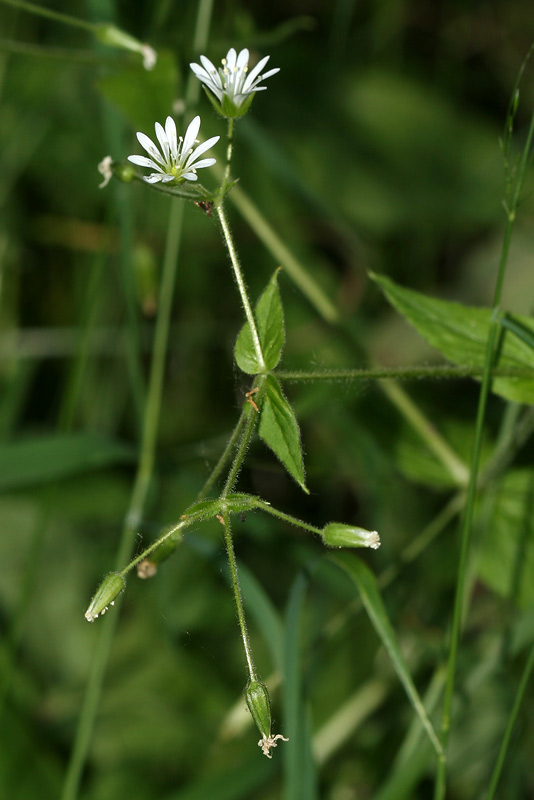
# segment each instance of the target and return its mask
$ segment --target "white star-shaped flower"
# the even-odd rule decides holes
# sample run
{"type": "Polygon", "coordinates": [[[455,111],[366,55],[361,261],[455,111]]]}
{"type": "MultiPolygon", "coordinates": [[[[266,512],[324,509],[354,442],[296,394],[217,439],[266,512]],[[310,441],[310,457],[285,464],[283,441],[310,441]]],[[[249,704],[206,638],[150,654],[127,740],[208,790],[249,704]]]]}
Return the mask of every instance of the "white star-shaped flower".
{"type": "Polygon", "coordinates": [[[150,138],[141,132],[137,132],[137,139],[150,157],[134,155],[128,156],[128,160],[134,164],[156,170],[152,174],[143,177],[146,182],[178,183],[184,180],[193,181],[197,180],[196,170],[211,166],[216,163],[216,158],[205,158],[198,161],[199,157],[209,149],[219,140],[219,136],[212,137],[204,142],[194,147],[200,127],[200,117],[196,116],[189,125],[184,137],[178,140],[176,126],[174,120],[168,115],[164,129],[161,124],[155,122],[155,130],[160,150],[150,138]]]}
{"type": "Polygon", "coordinates": [[[201,65],[191,62],[190,67],[198,78],[217,98],[225,116],[241,116],[248,108],[255,92],[263,91],[267,88],[258,84],[280,71],[278,67],[261,74],[270,57],[266,56],[259,61],[249,73],[249,49],[242,49],[238,55],[235,49],[231,48],[222,60],[222,66],[218,70],[207,57],[200,55],[201,65]]]}

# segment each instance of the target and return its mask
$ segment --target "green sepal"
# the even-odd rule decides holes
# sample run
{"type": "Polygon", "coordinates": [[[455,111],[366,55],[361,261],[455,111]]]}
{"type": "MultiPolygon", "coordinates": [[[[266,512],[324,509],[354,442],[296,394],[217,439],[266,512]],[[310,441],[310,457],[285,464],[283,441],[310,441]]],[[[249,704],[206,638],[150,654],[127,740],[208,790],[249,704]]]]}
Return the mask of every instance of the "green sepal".
{"type": "MultiPolygon", "coordinates": [[[[277,268],[256,304],[255,313],[256,323],[266,370],[271,371],[276,367],[280,360],[285,340],[285,334],[282,305],[278,285],[278,274],[281,268],[277,268]]],[[[234,351],[236,363],[243,372],[251,375],[255,375],[262,371],[259,364],[253,342],[250,326],[247,321],[242,328],[238,336],[234,351]]]]}
{"type": "Polygon", "coordinates": [[[266,686],[262,683],[252,679],[247,685],[246,690],[246,700],[248,708],[261,735],[265,738],[269,739],[271,731],[271,711],[269,694],[266,686]]]}
{"type": "Polygon", "coordinates": [[[218,101],[210,90],[204,85],[202,87],[211,104],[218,115],[230,119],[238,119],[247,113],[254,98],[255,92],[248,96],[245,101],[238,106],[226,95],[223,95],[222,101],[218,101]]]}
{"type": "Polygon", "coordinates": [[[297,482],[305,492],[309,494],[305,481],[304,467],[300,439],[300,433],[297,420],[291,406],[284,396],[279,381],[272,375],[267,375],[266,380],[266,389],[262,402],[259,429],[259,434],[263,441],[268,445],[290,474],[297,482]]]}
{"type": "Polygon", "coordinates": [[[222,500],[220,499],[199,501],[188,508],[181,519],[187,520],[190,518],[195,521],[201,521],[215,516],[225,511],[229,513],[242,513],[257,507],[262,503],[258,497],[244,493],[233,493],[228,495],[222,500]]]}
{"type": "Polygon", "coordinates": [[[125,580],[122,575],[116,572],[110,572],[103,580],[96,591],[85,614],[86,621],[93,622],[100,615],[105,613],[109,605],[113,605],[115,600],[125,587],[125,580]]]}
{"type": "Polygon", "coordinates": [[[323,528],[322,535],[325,545],[332,547],[349,547],[353,548],[366,547],[377,549],[380,545],[380,537],[376,531],[369,531],[365,529],[340,523],[330,523],[323,528]]]}

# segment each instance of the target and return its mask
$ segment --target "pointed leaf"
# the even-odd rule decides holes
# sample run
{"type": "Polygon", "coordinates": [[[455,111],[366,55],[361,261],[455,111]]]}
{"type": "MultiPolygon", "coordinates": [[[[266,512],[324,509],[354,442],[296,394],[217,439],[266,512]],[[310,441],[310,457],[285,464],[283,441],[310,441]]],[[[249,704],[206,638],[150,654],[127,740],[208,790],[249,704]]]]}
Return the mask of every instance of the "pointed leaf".
{"type": "Polygon", "coordinates": [[[331,560],[347,573],[356,586],[369,617],[391,659],[392,663],[414,709],[418,715],[438,755],[442,756],[442,748],[406,665],[396,638],[395,632],[390,622],[374,575],[362,561],[351,554],[340,554],[331,557],[331,560]]]}
{"type": "MultiPolygon", "coordinates": [[[[276,367],[280,360],[285,338],[282,306],[277,281],[279,269],[277,269],[260,297],[255,310],[256,322],[266,368],[269,372],[276,367]]],[[[253,344],[250,327],[247,321],[240,332],[235,347],[235,358],[239,368],[248,374],[257,374],[261,371],[253,344]]]]}
{"type": "MultiPolygon", "coordinates": [[[[476,308],[428,297],[417,292],[400,287],[384,276],[372,275],[394,307],[410,322],[426,340],[452,362],[461,365],[483,367],[486,347],[492,316],[492,309],[476,308]]],[[[526,339],[526,334],[534,334],[534,319],[522,316],[514,316],[515,327],[523,331],[523,337],[519,338],[516,331],[512,332],[503,326],[502,334],[494,367],[504,369],[531,371],[534,367],[534,351],[526,339]]],[[[514,402],[534,403],[534,376],[494,377],[492,389],[496,393],[514,402]]]]}
{"type": "Polygon", "coordinates": [[[290,474],[307,494],[309,492],[305,485],[305,479],[298,423],[290,405],[283,395],[281,387],[277,379],[270,374],[266,379],[266,392],[262,403],[259,430],[259,435],[280,460],[290,474]]]}

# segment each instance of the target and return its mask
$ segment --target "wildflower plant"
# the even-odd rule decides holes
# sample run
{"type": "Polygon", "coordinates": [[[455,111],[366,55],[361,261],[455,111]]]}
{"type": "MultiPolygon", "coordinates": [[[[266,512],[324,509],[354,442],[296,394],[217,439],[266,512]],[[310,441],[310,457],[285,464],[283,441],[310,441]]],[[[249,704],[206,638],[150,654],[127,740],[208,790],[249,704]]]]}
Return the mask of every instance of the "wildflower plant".
{"type": "MultiPolygon", "coordinates": [[[[434,800],[444,800],[450,781],[453,794],[463,798],[473,796],[473,776],[481,793],[484,767],[469,763],[466,792],[457,753],[481,752],[462,725],[464,718],[474,719],[471,690],[474,685],[484,687],[479,733],[489,717],[494,728],[497,718],[504,721],[486,749],[487,800],[494,800],[514,729],[534,669],[534,644],[532,644],[533,564],[534,564],[533,510],[534,509],[534,474],[530,462],[534,432],[534,319],[504,309],[503,289],[511,239],[534,149],[534,117],[525,125],[521,152],[511,144],[519,102],[519,78],[507,113],[502,145],[505,166],[505,231],[493,296],[487,307],[475,308],[425,295],[397,283],[390,276],[367,273],[375,289],[447,363],[436,366],[374,367],[366,357],[357,327],[331,299],[306,264],[289,250],[267,216],[262,214],[248,195],[247,177],[234,174],[234,134],[241,133],[237,122],[258,105],[252,105],[257,93],[278,90],[289,76],[269,66],[270,56],[251,57],[251,50],[230,47],[219,67],[203,54],[190,64],[182,96],[186,99],[174,102],[173,89],[178,84],[175,58],[166,50],[158,56],[151,46],[108,22],[85,22],[25,0],[2,0],[3,5],[13,5],[17,14],[34,14],[87,32],[90,40],[96,43],[94,58],[83,52],[81,63],[97,64],[97,69],[112,62],[111,83],[120,92],[110,90],[107,99],[121,98],[119,103],[132,117],[141,111],[151,116],[142,122],[132,120],[142,154],[120,143],[120,125],[105,124],[109,153],[98,166],[102,180],[99,186],[116,206],[120,231],[118,252],[123,267],[124,310],[128,320],[119,344],[125,346],[126,392],[115,391],[122,377],[119,369],[114,381],[109,381],[113,401],[133,400],[126,420],[138,423],[139,451],[135,459],[135,479],[128,489],[127,507],[124,509],[124,494],[118,500],[119,513],[125,514],[114,563],[109,564],[106,555],[102,568],[107,573],[86,606],[85,619],[95,625],[82,627],[81,612],[75,614],[75,636],[84,636],[94,652],[60,800],[76,800],[84,772],[90,775],[84,797],[108,796],[114,785],[126,786],[126,796],[133,779],[131,770],[122,784],[114,784],[117,773],[108,748],[113,733],[100,736],[91,770],[86,769],[106,665],[110,655],[120,609],[134,572],[143,580],[157,579],[161,564],[179,553],[184,540],[219,559],[218,543],[211,549],[208,537],[200,542],[210,521],[225,543],[229,582],[236,610],[245,666],[238,711],[242,712],[243,728],[255,724],[259,733],[258,748],[270,760],[280,745],[284,755],[284,796],[307,800],[318,796],[317,767],[353,736],[355,727],[382,702],[385,713],[373,723],[372,736],[366,740],[377,743],[374,763],[374,781],[381,783],[377,792],[364,786],[363,794],[383,797],[417,796],[418,782],[427,781],[434,768],[434,800]],[[226,360],[234,375],[237,375],[241,393],[236,419],[226,445],[216,451],[207,479],[196,495],[191,494],[192,478],[187,472],[187,500],[176,501],[175,493],[158,494],[156,481],[156,446],[167,375],[165,369],[183,228],[188,219],[185,213],[186,200],[195,216],[195,225],[208,233],[217,228],[209,249],[220,253],[220,262],[230,265],[233,281],[239,295],[242,319],[233,328],[233,357],[226,360]],[[325,455],[321,452],[321,480],[310,456],[305,458],[305,446],[312,438],[307,432],[301,436],[299,417],[288,396],[288,383],[341,384],[348,387],[373,381],[371,400],[386,396],[386,414],[390,412],[390,403],[399,412],[400,424],[391,437],[378,403],[375,410],[364,400],[353,404],[367,413],[343,416],[342,405],[330,404],[325,408],[325,430],[339,433],[347,447],[355,446],[346,460],[356,481],[364,470],[366,476],[366,489],[377,494],[376,508],[386,506],[380,520],[367,511],[321,513],[325,455]],[[340,340],[339,354],[351,352],[364,366],[333,369],[306,368],[299,371],[284,369],[286,339],[292,344],[296,335],[284,313],[284,276],[290,277],[320,318],[340,340]],[[255,531],[259,516],[268,521],[277,559],[275,570],[283,553],[280,538],[288,525],[298,536],[287,540],[303,566],[292,584],[283,621],[277,610],[269,608],[269,584],[266,592],[240,564],[235,554],[248,534],[248,519],[255,531]],[[460,418],[445,415],[435,423],[411,399],[397,381],[414,378],[474,378],[481,386],[469,388],[479,397],[470,441],[464,427],[467,405],[462,405],[462,427],[456,426],[460,418]],[[287,512],[284,501],[271,496],[268,489],[244,491],[241,476],[254,440],[261,440],[269,452],[266,457],[277,460],[295,492],[303,491],[299,516],[287,512]],[[125,210],[130,203],[133,184],[138,191],[136,199],[146,206],[156,199],[158,212],[168,199],[169,219],[164,255],[159,275],[149,248],[139,248],[131,259],[133,214],[125,210]],[[377,642],[381,644],[414,712],[414,722],[390,770],[382,769],[399,720],[392,719],[395,685],[382,663],[377,671],[370,662],[377,642]],[[370,634],[371,645],[359,637],[365,625],[358,626],[356,635],[343,637],[343,651],[339,651],[349,681],[356,675],[367,682],[349,699],[328,658],[317,668],[324,642],[333,644],[338,631],[360,611],[365,612],[374,630],[370,634]],[[232,230],[233,213],[228,213],[226,204],[234,206],[272,256],[271,274],[260,275],[256,261],[240,260],[241,243],[232,230]],[[424,608],[417,623],[422,628],[428,613],[430,635],[423,647],[409,647],[411,661],[409,670],[398,631],[414,616],[403,613],[397,603],[402,596],[419,594],[419,608],[424,608]],[[395,488],[404,487],[408,472],[410,481],[432,489],[432,508],[440,503],[438,511],[421,531],[417,522],[424,516],[412,500],[388,504],[395,488]],[[307,707],[308,679],[320,675],[312,689],[334,695],[339,690],[342,706],[334,708],[332,715],[317,714],[325,720],[312,728],[307,707]],[[257,669],[253,641],[249,635],[242,592],[271,653],[273,673],[257,669]],[[336,604],[334,615],[311,612],[305,598],[308,587],[319,576],[336,604]],[[425,559],[420,560],[420,582],[415,591],[398,591],[385,602],[382,589],[405,574],[404,568],[424,553],[425,559]],[[197,103],[202,88],[218,116],[210,122],[220,134],[207,137],[207,118],[201,123],[197,103]],[[143,330],[154,335],[140,337],[137,310],[132,301],[135,286],[140,294],[142,312],[153,318],[143,330]],[[112,784],[107,781],[109,774],[103,774],[103,783],[91,785],[98,757],[104,757],[114,774],[112,784]],[[452,606],[442,627],[444,645],[436,647],[436,622],[434,605],[442,609],[452,606]],[[142,105],[149,87],[166,85],[163,100],[142,105]],[[453,536],[443,542],[434,541],[459,518],[459,549],[453,536]],[[246,285],[254,270],[263,289],[254,303],[246,285]],[[424,702],[411,674],[418,668],[417,682],[424,680],[434,659],[424,702]],[[402,451],[407,433],[418,436],[415,457],[402,451]],[[478,535],[476,559],[469,559],[473,529],[478,535]],[[400,474],[397,487],[389,485],[391,462],[400,474]],[[385,555],[390,561],[380,575],[375,575],[375,565],[385,555]],[[471,622],[470,638],[462,642],[462,628],[471,622]],[[388,552],[374,553],[380,547],[380,527],[388,552]],[[484,637],[491,644],[487,649],[479,634],[488,615],[484,637]],[[510,713],[493,714],[499,705],[510,705],[510,713]],[[148,507],[162,501],[150,522],[148,507]],[[382,729],[386,750],[378,742],[377,730],[382,729]],[[155,519],[172,519],[163,530],[155,519]],[[132,74],[136,77],[135,91],[129,92],[132,74]],[[388,458],[383,458],[382,443],[387,442],[388,458]],[[518,678],[513,703],[510,703],[514,681],[518,678]],[[488,692],[487,675],[496,691],[488,692]],[[524,663],[520,675],[516,654],[524,663]],[[273,711],[279,712],[280,722],[273,721],[273,711]],[[449,750],[456,754],[450,762],[446,759],[449,750]],[[449,425],[455,425],[454,436],[449,436],[449,425]],[[441,504],[440,497],[447,492],[451,495],[441,504]],[[391,623],[392,607],[398,628],[391,623]],[[282,700],[277,695],[279,683],[282,687],[282,700]],[[328,521],[330,518],[345,517],[343,521],[328,521]],[[503,737],[496,760],[499,736],[503,737]],[[113,69],[122,63],[126,71],[113,69]],[[374,462],[383,461],[379,471],[374,462]],[[527,645],[530,647],[527,657],[523,655],[527,645]],[[458,563],[455,575],[451,565],[458,563]],[[486,413],[491,401],[491,416],[486,413]],[[387,475],[389,480],[374,480],[387,475]],[[475,615],[470,607],[476,603],[475,615]],[[462,692],[456,690],[462,681],[462,692]]],[[[10,724],[12,711],[22,697],[35,698],[38,683],[12,680],[18,692],[6,703],[10,679],[18,677],[16,670],[25,665],[16,663],[35,559],[36,564],[48,518],[56,515],[56,493],[40,492],[35,507],[46,512],[34,514],[26,500],[27,485],[41,473],[44,482],[86,469],[88,463],[132,464],[132,447],[108,440],[95,444],[94,437],[79,436],[71,429],[92,344],[101,341],[98,336],[92,338],[92,323],[97,316],[92,305],[83,308],[79,353],[61,401],[57,434],[51,441],[1,442],[3,470],[1,488],[17,488],[16,502],[12,506],[8,497],[1,519],[9,521],[4,531],[9,538],[10,527],[15,526],[20,506],[23,530],[28,528],[28,519],[36,518],[36,535],[30,545],[29,568],[21,587],[16,614],[4,614],[5,598],[16,595],[15,578],[11,591],[3,586],[9,570],[8,550],[4,552],[1,593],[2,619],[8,621],[7,646],[0,660],[0,713],[3,711],[8,723],[0,727],[7,732],[1,745],[15,754],[13,764],[26,763],[26,735],[18,736],[17,725],[10,724]]],[[[367,169],[350,171],[350,158],[343,159],[343,176],[322,158],[339,139],[337,129],[332,137],[332,126],[309,132],[316,144],[305,141],[302,156],[322,177],[319,191],[308,193],[332,221],[334,208],[344,215],[349,201],[367,200],[366,187],[372,185],[367,169]],[[333,181],[335,198],[324,184],[333,181]]],[[[415,183],[428,158],[420,158],[420,144],[443,127],[449,148],[450,116],[436,107],[417,116],[415,98],[410,92],[408,106],[410,110],[401,121],[408,125],[398,139],[386,113],[387,136],[379,136],[381,148],[387,139],[391,157],[382,163],[388,165],[388,180],[395,181],[395,170],[390,169],[411,137],[405,131],[416,131],[414,148],[407,148],[410,169],[399,169],[401,204],[407,203],[406,175],[415,183]]],[[[47,537],[54,540],[54,563],[47,562],[47,591],[40,591],[37,603],[70,610],[80,604],[71,602],[72,592],[79,588],[79,570],[67,570],[61,537],[47,537]],[[58,578],[57,586],[50,576],[55,568],[58,578]]],[[[369,83],[374,93],[360,95],[361,79],[341,86],[336,103],[348,103],[361,96],[374,99],[368,115],[363,103],[356,116],[364,144],[366,124],[373,133],[388,81],[379,80],[379,97],[375,97],[376,77],[369,83]]],[[[193,787],[184,787],[186,796],[243,796],[243,782],[233,767],[200,778],[193,787]],[[236,783],[228,788],[228,772],[236,772],[236,783]]],[[[130,647],[133,638],[141,659],[121,657],[121,678],[127,669],[136,669],[146,653],[151,653],[159,635],[148,612],[143,618],[135,618],[135,635],[127,639],[130,647]]],[[[197,736],[206,718],[198,719],[198,704],[194,710],[195,737],[183,716],[172,714],[160,730],[167,735],[172,760],[176,752],[175,733],[187,730],[187,741],[193,748],[211,738],[197,736]]],[[[14,370],[0,410],[4,435],[15,420],[14,401],[23,394],[28,370],[14,370]]],[[[44,612],[34,616],[33,627],[42,635],[42,653],[60,642],[65,663],[75,650],[79,662],[82,649],[72,648],[71,636],[54,636],[44,612]]],[[[212,3],[209,0],[199,0],[196,29],[187,52],[206,53],[212,3]]],[[[5,182],[10,189],[14,182],[17,166],[28,162],[29,153],[10,149],[17,136],[13,134],[9,107],[5,134],[9,173],[5,182]]],[[[52,706],[70,708],[57,739],[63,761],[63,731],[71,725],[74,692],[70,686],[60,702],[44,704],[40,718],[48,728],[47,716],[52,706]]],[[[351,751],[347,785],[335,784],[340,793],[354,791],[354,778],[367,770],[351,751]]],[[[514,788],[502,796],[519,797],[519,763],[527,761],[517,747],[508,786],[514,788]]],[[[80,409],[91,430],[100,422],[99,410],[93,417],[94,395],[88,394],[84,409],[80,409]]],[[[203,701],[214,685],[207,686],[203,672],[194,668],[193,686],[200,689],[203,701]]],[[[341,28],[332,31],[329,61],[324,64],[333,68],[340,53],[334,52],[340,40],[341,28]]],[[[12,269],[2,269],[0,284],[10,300],[16,294],[11,288],[12,269]]],[[[466,174],[475,177],[473,184],[490,187],[482,179],[484,155],[466,174]]],[[[25,107],[20,127],[26,133],[30,127],[25,92],[10,90],[25,107]]],[[[368,139],[362,158],[379,163],[380,150],[374,151],[375,142],[368,139]]],[[[37,237],[45,230],[55,242],[55,216],[35,228],[37,237]]],[[[487,152],[485,147],[474,147],[483,137],[466,137],[468,156],[474,158],[474,153],[487,152]]],[[[83,228],[84,246],[94,247],[95,227],[83,228]]],[[[101,272],[102,244],[89,287],[92,291],[101,272]]],[[[160,721],[160,707],[143,696],[145,709],[160,721]]],[[[137,695],[148,694],[156,682],[149,677],[140,692],[136,682],[137,695]]],[[[284,25],[270,41],[280,41],[291,32],[284,25]]],[[[227,752],[218,746],[207,752],[210,761],[227,752]]],[[[22,59],[23,48],[17,48],[18,42],[2,42],[22,59]]],[[[168,647],[170,662],[174,668],[181,652],[168,647]]],[[[424,204],[415,190],[417,214],[424,216],[424,204]]],[[[85,555],[86,537],[71,543],[85,555]]],[[[16,74],[17,80],[24,74],[17,65],[3,72],[16,74]]],[[[220,303],[211,305],[208,313],[213,317],[219,313],[220,303]]],[[[99,480],[92,489],[99,502],[102,484],[99,480]]],[[[262,758],[258,766],[258,774],[271,768],[262,758]]],[[[143,600],[151,593],[144,584],[138,590],[143,600]]],[[[391,92],[393,110],[404,104],[391,92]]],[[[1,253],[13,258],[12,248],[0,246],[1,253]]],[[[156,743],[158,765],[166,756],[156,743]]],[[[35,662],[35,653],[28,647],[26,661],[35,662]]],[[[180,586],[180,599],[187,598],[188,586],[180,586]]],[[[6,344],[2,335],[2,348],[8,353],[16,344],[6,344]]],[[[66,57],[61,49],[50,54],[56,59],[66,57]]],[[[13,785],[20,785],[20,771],[15,770],[13,785]]],[[[203,585],[199,585],[203,603],[213,599],[205,596],[203,585]]],[[[61,140],[61,160],[69,155],[61,140]]],[[[456,172],[449,188],[457,192],[456,172]]],[[[122,348],[112,352],[123,363],[122,348]]],[[[388,205],[386,216],[398,224],[388,205]]],[[[462,204],[462,221],[458,229],[465,235],[462,204]]],[[[411,641],[415,641],[417,632],[412,624],[411,641]]],[[[340,440],[329,442],[332,453],[340,440]]],[[[50,171],[56,189],[56,169],[50,171]]],[[[337,387],[328,394],[328,401],[337,393],[337,387]]],[[[131,707],[131,694],[122,702],[131,707]]],[[[9,85],[6,81],[6,97],[10,103],[9,85]]],[[[333,470],[329,479],[339,485],[333,470]]],[[[71,233],[56,240],[70,241],[71,233]]],[[[36,717],[33,709],[27,716],[30,721],[36,717]]],[[[259,162],[254,164],[254,174],[259,174],[259,162]]],[[[440,205],[429,204],[433,214],[440,205]]],[[[486,284],[491,269],[483,273],[486,284]]],[[[184,255],[189,256],[199,239],[184,255]]],[[[254,746],[249,753],[260,755],[254,746]]],[[[410,600],[411,613],[417,606],[410,600]]],[[[432,171],[432,185],[438,184],[432,171]]],[[[122,491],[124,474],[119,475],[122,491]]],[[[36,74],[31,70],[31,86],[36,74]]],[[[440,165],[431,158],[433,168],[440,165]]],[[[182,756],[188,760],[192,750],[182,756]]],[[[447,85],[447,97],[450,99],[450,86],[447,85]]],[[[49,160],[34,158],[49,165],[49,160]]],[[[9,322],[1,329],[8,332],[9,322]]]]}
{"type": "MultiPolygon", "coordinates": [[[[151,577],[157,572],[157,565],[170,556],[189,526],[216,517],[222,525],[248,673],[246,694],[247,704],[261,734],[259,744],[264,754],[271,759],[271,749],[288,738],[271,732],[270,700],[267,688],[259,679],[252,652],[242,599],[231,525],[232,516],[256,509],[319,536],[327,546],[377,549],[380,543],[378,533],[339,523],[331,523],[322,528],[304,522],[272,506],[267,500],[235,491],[236,482],[250,442],[256,431],[304,492],[308,493],[298,420],[275,372],[281,360],[285,339],[283,311],[278,283],[279,269],[275,270],[254,308],[250,300],[224,204],[225,198],[232,187],[231,172],[234,121],[247,113],[256,92],[266,90],[260,82],[280,71],[276,67],[262,74],[270,56],[263,57],[249,72],[249,51],[230,48],[218,71],[204,55],[200,57],[202,65],[191,64],[192,73],[217,97],[216,110],[228,118],[228,138],[224,174],[220,187],[211,192],[198,183],[197,170],[215,166],[216,157],[201,158],[221,139],[217,135],[201,143],[197,141],[201,123],[199,114],[190,122],[183,137],[178,137],[175,120],[169,115],[164,126],[155,122],[157,144],[141,131],[136,138],[149,156],[130,155],[127,160],[136,166],[151,169],[151,174],[142,176],[143,181],[164,191],[178,191],[187,182],[195,184],[196,194],[185,194],[210,215],[218,219],[240,296],[245,319],[236,341],[234,355],[237,367],[250,378],[250,388],[245,394],[243,408],[232,438],[195,504],[186,510],[175,524],[120,571],[108,574],[96,592],[85,616],[92,623],[123,592],[125,575],[136,565],[141,578],[151,577]],[[224,487],[217,498],[205,499],[225,472],[224,487]]],[[[123,166],[106,157],[98,167],[106,185],[111,172],[123,178],[123,166]]]]}

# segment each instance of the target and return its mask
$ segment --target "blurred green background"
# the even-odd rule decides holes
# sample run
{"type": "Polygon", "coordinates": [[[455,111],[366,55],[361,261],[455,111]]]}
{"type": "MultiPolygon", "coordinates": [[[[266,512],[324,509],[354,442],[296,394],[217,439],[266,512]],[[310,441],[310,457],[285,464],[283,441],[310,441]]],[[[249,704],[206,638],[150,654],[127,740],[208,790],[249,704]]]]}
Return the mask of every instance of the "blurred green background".
{"type": "MultiPolygon", "coordinates": [[[[120,160],[140,150],[134,132],[153,134],[153,123],[180,111],[191,59],[197,2],[55,1],[46,7],[92,22],[110,21],[158,50],[158,65],[148,74],[137,56],[97,45],[88,32],[0,3],[0,678],[0,795],[20,800],[59,798],[98,632],[82,618],[96,584],[113,563],[137,465],[143,388],[149,365],[170,201],[140,184],[99,186],[98,164],[107,153],[120,160]]],[[[499,142],[515,77],[534,38],[534,17],[529,0],[478,2],[308,0],[260,3],[215,1],[206,55],[217,64],[230,46],[247,47],[279,68],[237,129],[233,173],[273,228],[339,312],[341,325],[324,318],[284,271],[279,279],[287,326],[284,369],[436,363],[440,358],[391,310],[366,275],[372,269],[423,292],[473,305],[490,305],[504,228],[504,168],[499,142]]],[[[236,545],[258,668],[271,682],[276,732],[286,729],[281,656],[293,647],[299,660],[297,688],[317,756],[309,788],[294,788],[295,768],[279,746],[271,763],[262,757],[242,697],[246,676],[219,524],[206,524],[188,534],[181,548],[152,581],[128,581],[80,794],[86,800],[166,800],[431,798],[433,761],[426,744],[398,756],[413,721],[412,709],[351,586],[328,561],[318,540],[254,513],[235,523],[236,545]],[[299,608],[297,642],[287,605],[299,608]]],[[[310,497],[305,497],[261,443],[253,445],[238,486],[319,527],[334,519],[381,531],[382,548],[363,557],[376,574],[399,568],[383,596],[417,686],[423,695],[445,655],[457,560],[457,525],[454,511],[438,537],[405,565],[407,549],[447,505],[458,488],[376,383],[287,385],[300,421],[310,497]]],[[[145,545],[192,503],[214,465],[239,414],[247,382],[233,365],[233,346],[243,318],[217,224],[192,205],[186,208],[160,423],[156,467],[138,540],[145,545]]],[[[450,754],[450,799],[482,798],[534,629],[533,448],[527,439],[498,473],[477,508],[471,606],[460,659],[460,677],[450,754]]],[[[407,393],[462,459],[468,459],[479,387],[465,380],[405,383],[407,393]]],[[[534,309],[534,207],[529,180],[514,235],[502,306],[525,315],[534,309]]],[[[532,703],[526,700],[502,780],[502,798],[528,798],[534,795],[532,703]]],[[[229,201],[231,221],[251,295],[256,298],[279,263],[229,201]]],[[[519,148],[534,104],[534,70],[526,65],[516,125],[519,148]]],[[[492,454],[506,404],[492,397],[487,416],[486,455],[492,454]]],[[[202,139],[225,132],[201,95],[202,139]]]]}

